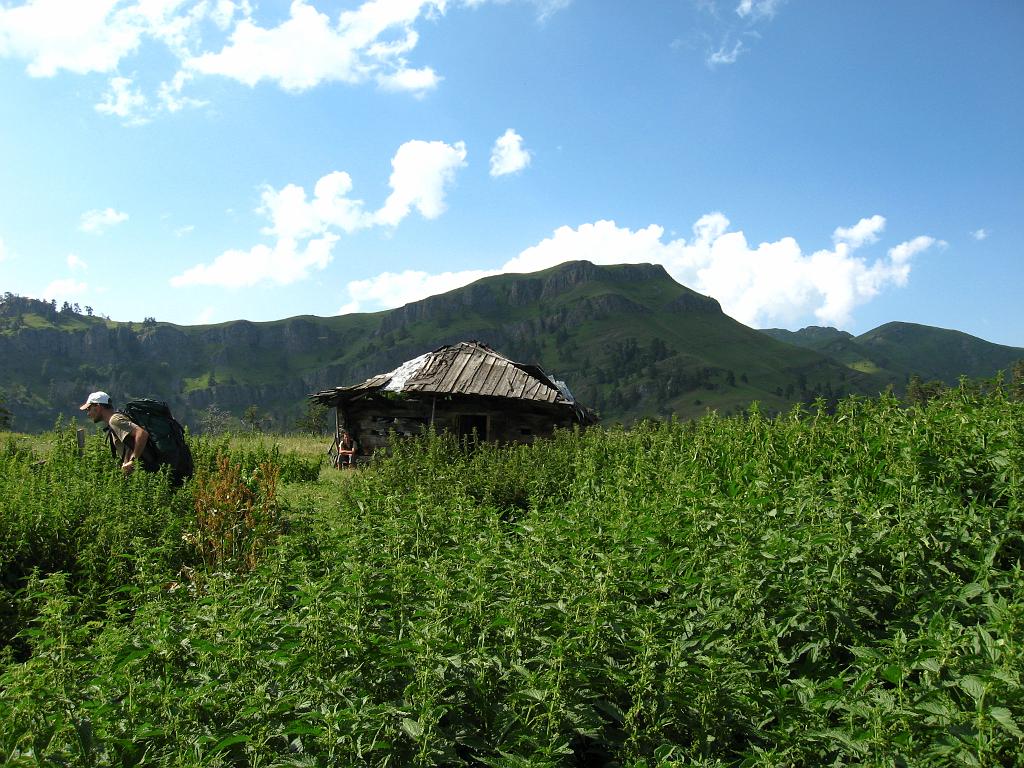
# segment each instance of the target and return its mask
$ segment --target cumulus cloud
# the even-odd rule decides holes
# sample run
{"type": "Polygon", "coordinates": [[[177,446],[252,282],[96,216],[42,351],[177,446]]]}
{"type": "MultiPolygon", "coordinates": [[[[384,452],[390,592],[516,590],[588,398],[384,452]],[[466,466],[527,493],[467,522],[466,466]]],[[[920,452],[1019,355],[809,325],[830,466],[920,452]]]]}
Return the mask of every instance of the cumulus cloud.
{"type": "Polygon", "coordinates": [[[86,270],[88,265],[76,254],[73,253],[68,255],[66,259],[68,267],[71,271],[86,270]]]}
{"type": "Polygon", "coordinates": [[[523,147],[523,137],[510,127],[504,134],[495,141],[490,158],[490,176],[495,177],[519,172],[529,165],[531,160],[531,153],[523,147]]]}
{"type": "Polygon", "coordinates": [[[292,0],[288,18],[275,27],[262,27],[250,18],[241,20],[232,32],[228,43],[220,52],[207,52],[185,59],[184,71],[229,77],[251,86],[263,80],[273,81],[286,91],[301,92],[330,81],[354,84],[374,79],[385,89],[421,92],[434,88],[440,80],[431,68],[409,68],[405,55],[418,44],[418,35],[412,26],[421,16],[444,12],[444,0],[401,0],[397,2],[370,0],[354,10],[341,12],[336,23],[304,0],[292,0]]]}
{"type": "Polygon", "coordinates": [[[888,254],[891,260],[894,265],[904,265],[908,264],[911,258],[927,250],[936,245],[943,249],[947,246],[947,242],[928,236],[917,236],[911,240],[902,243],[894,247],[889,249],[888,254]]]}
{"type": "MultiPolygon", "coordinates": [[[[388,273],[366,280],[354,281],[347,286],[349,300],[343,308],[352,311],[387,308],[431,295],[441,284],[447,290],[467,284],[488,274],[537,271],[571,260],[585,259],[600,264],[635,263],[660,263],[680,283],[718,299],[726,313],[749,325],[791,324],[812,313],[821,324],[842,325],[849,323],[853,310],[891,286],[904,286],[909,276],[912,258],[943,242],[924,235],[890,248],[885,257],[870,261],[856,255],[849,241],[839,239],[832,248],[805,253],[792,236],[751,246],[742,231],[731,231],[729,220],[719,211],[702,216],[693,226],[693,238],[665,239],[664,229],[656,224],[634,231],[603,220],[573,228],[566,225],[495,270],[486,272],[468,271],[434,276],[422,272],[388,273]]],[[[881,231],[877,221],[838,229],[849,234],[841,236],[866,243],[870,232],[881,231]]]]}
{"type": "Polygon", "coordinates": [[[844,243],[852,249],[858,248],[865,244],[877,243],[880,234],[884,229],[886,222],[885,217],[876,214],[869,218],[863,218],[856,224],[850,227],[837,227],[834,231],[832,240],[836,243],[844,243]]]}
{"type": "Polygon", "coordinates": [[[27,60],[27,72],[33,77],[50,77],[63,69],[79,74],[114,71],[121,59],[137,49],[144,31],[137,7],[119,8],[116,0],[96,0],[89,2],[74,0],[30,0],[23,5],[12,7],[0,7],[0,56],[27,60]]]}
{"type": "MultiPolygon", "coordinates": [[[[431,67],[409,63],[419,41],[416,25],[443,16],[450,6],[473,6],[507,0],[367,0],[332,17],[322,10],[326,0],[291,0],[285,19],[268,22],[259,5],[248,0],[20,0],[0,3],[0,57],[24,61],[27,73],[33,77],[52,77],[62,72],[77,74],[103,73],[111,75],[106,92],[95,106],[98,112],[136,124],[159,114],[203,105],[205,101],[184,94],[185,88],[200,76],[222,76],[250,86],[269,81],[289,92],[301,92],[332,81],[350,84],[375,83],[383,90],[405,92],[420,96],[436,88],[443,78],[431,67]],[[146,90],[118,72],[124,61],[156,43],[170,53],[171,66],[159,86],[147,85],[146,90]]],[[[568,5],[570,0],[532,0],[542,20],[568,5]]]]}
{"type": "Polygon", "coordinates": [[[84,232],[95,234],[102,234],[109,229],[114,226],[128,220],[129,215],[109,207],[101,210],[95,209],[82,214],[79,229],[84,232]]]}
{"type": "Polygon", "coordinates": [[[445,189],[453,183],[456,171],[465,166],[467,153],[464,141],[449,146],[443,142],[410,141],[401,146],[392,161],[392,171],[389,182],[392,191],[382,208],[373,215],[373,222],[395,227],[414,207],[427,219],[437,218],[445,209],[445,189]]]}
{"type": "Polygon", "coordinates": [[[363,200],[351,196],[354,186],[351,176],[343,171],[333,171],[317,180],[310,197],[302,186],[290,184],[278,189],[266,185],[261,192],[261,204],[257,211],[269,221],[260,232],[275,239],[274,245],[260,244],[247,250],[233,249],[225,252],[208,264],[197,265],[172,278],[171,284],[178,287],[189,285],[215,285],[238,288],[265,282],[284,285],[306,278],[314,271],[326,268],[333,258],[333,248],[342,235],[378,226],[395,227],[415,209],[425,218],[434,220],[444,212],[446,191],[454,181],[456,171],[465,165],[466,151],[463,141],[450,146],[444,142],[412,140],[400,146],[391,162],[390,193],[382,207],[375,211],[367,209],[363,200]]]}
{"type": "Polygon", "coordinates": [[[339,310],[340,314],[358,312],[362,306],[395,307],[432,295],[443,293],[465,285],[476,280],[498,273],[494,270],[470,270],[432,274],[423,271],[407,270],[400,273],[386,272],[369,279],[352,281],[347,284],[348,294],[354,298],[339,310]]]}
{"type": "Polygon", "coordinates": [[[970,234],[975,240],[980,241],[984,240],[990,235],[989,231],[984,228],[979,229],[974,231],[970,234]]]}
{"type": "Polygon", "coordinates": [[[432,68],[428,67],[417,69],[411,69],[404,66],[391,73],[378,74],[376,79],[382,89],[388,91],[408,91],[420,95],[437,87],[441,79],[432,68]]]}
{"type": "Polygon", "coordinates": [[[303,248],[295,239],[279,238],[273,246],[259,244],[247,250],[227,250],[209,264],[197,265],[170,279],[171,285],[177,287],[204,285],[238,288],[249,287],[266,282],[278,285],[287,285],[305,278],[314,270],[322,270],[331,262],[333,246],[338,239],[337,235],[329,234],[307,242],[303,248]]]}
{"type": "Polygon", "coordinates": [[[262,230],[264,234],[274,235],[280,238],[301,239],[320,234],[334,227],[350,233],[366,226],[366,215],[363,210],[363,202],[346,197],[353,187],[349,174],[342,172],[332,172],[315,183],[313,199],[308,201],[305,189],[291,183],[278,191],[268,186],[262,190],[260,212],[269,218],[270,224],[262,230]]]}

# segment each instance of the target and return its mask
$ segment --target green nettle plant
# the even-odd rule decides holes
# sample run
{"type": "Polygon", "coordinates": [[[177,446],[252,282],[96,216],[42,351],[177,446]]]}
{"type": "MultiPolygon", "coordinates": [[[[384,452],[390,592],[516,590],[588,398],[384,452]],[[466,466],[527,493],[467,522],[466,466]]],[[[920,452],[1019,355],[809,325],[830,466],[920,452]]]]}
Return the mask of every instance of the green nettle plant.
{"type": "Polygon", "coordinates": [[[70,431],[56,431],[51,450],[36,453],[10,442],[0,450],[0,756],[7,765],[366,766],[970,766],[1024,766],[1024,577],[1024,404],[999,388],[959,387],[908,405],[890,397],[842,400],[830,414],[823,403],[769,420],[754,407],[742,416],[561,433],[527,447],[481,445],[467,453],[445,434],[399,443],[358,472],[337,473],[275,447],[233,448],[230,441],[192,441],[198,475],[176,491],[159,475],[121,475],[96,437],[79,456],[70,431]]]}

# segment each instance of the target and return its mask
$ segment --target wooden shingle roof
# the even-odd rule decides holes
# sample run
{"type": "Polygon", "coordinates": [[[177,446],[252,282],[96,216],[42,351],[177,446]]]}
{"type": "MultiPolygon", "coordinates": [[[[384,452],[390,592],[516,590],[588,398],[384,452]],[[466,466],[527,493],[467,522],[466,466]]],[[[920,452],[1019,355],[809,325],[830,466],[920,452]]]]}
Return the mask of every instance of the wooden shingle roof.
{"type": "Polygon", "coordinates": [[[574,405],[573,401],[562,392],[557,384],[538,367],[516,363],[477,341],[463,341],[437,350],[409,361],[393,371],[372,377],[359,384],[320,391],[310,397],[329,406],[372,391],[387,391],[441,395],[457,394],[507,398],[554,404],[574,405]]]}

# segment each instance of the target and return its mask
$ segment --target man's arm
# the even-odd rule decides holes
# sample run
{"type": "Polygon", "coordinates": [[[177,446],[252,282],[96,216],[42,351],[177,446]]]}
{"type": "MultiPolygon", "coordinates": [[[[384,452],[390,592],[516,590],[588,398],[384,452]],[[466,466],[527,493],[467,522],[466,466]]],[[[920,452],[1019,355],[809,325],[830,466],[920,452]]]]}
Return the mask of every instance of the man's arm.
{"type": "Polygon", "coordinates": [[[135,424],[131,434],[132,446],[132,452],[122,465],[122,469],[128,474],[134,470],[135,462],[141,458],[149,438],[149,434],[145,429],[135,424]]]}

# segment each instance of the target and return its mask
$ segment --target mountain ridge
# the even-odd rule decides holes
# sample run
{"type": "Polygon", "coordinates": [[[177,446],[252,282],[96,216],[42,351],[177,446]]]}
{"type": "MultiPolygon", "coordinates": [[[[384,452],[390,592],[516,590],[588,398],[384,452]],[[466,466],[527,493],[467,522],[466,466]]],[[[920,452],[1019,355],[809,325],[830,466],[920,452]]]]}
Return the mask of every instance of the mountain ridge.
{"type": "Polygon", "coordinates": [[[765,333],[779,340],[830,355],[851,366],[860,365],[862,370],[885,369],[905,378],[916,375],[923,379],[940,381],[949,386],[955,385],[960,377],[977,378],[990,377],[1000,370],[1008,372],[1015,362],[1024,358],[1024,349],[990,342],[956,330],[902,321],[891,321],[857,336],[832,328],[809,326],[796,332],[783,329],[761,329],[765,333]]]}
{"type": "MultiPolygon", "coordinates": [[[[318,389],[357,382],[445,344],[474,338],[523,363],[537,363],[569,384],[580,401],[599,410],[606,420],[627,422],[650,416],[697,416],[711,406],[725,413],[740,411],[755,399],[770,413],[819,397],[831,399],[848,394],[874,395],[888,386],[903,387],[914,355],[902,349],[898,333],[888,331],[854,337],[832,328],[810,332],[756,331],[723,314],[719,302],[675,282],[659,264],[600,265],[576,260],[539,272],[490,276],[458,289],[379,312],[327,317],[304,315],[264,322],[240,320],[195,327],[162,322],[122,323],[74,312],[71,307],[5,294],[0,299],[0,359],[7,361],[0,379],[0,390],[16,417],[15,427],[27,431],[47,429],[58,416],[78,416],[74,408],[89,390],[104,389],[120,401],[143,394],[167,400],[183,422],[198,426],[211,405],[238,417],[252,404],[270,416],[277,428],[289,428],[305,408],[305,395],[318,389]],[[877,364],[881,360],[897,359],[895,369],[877,364]]],[[[993,359],[989,349],[964,342],[975,369],[993,359]]]]}

